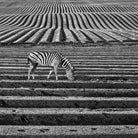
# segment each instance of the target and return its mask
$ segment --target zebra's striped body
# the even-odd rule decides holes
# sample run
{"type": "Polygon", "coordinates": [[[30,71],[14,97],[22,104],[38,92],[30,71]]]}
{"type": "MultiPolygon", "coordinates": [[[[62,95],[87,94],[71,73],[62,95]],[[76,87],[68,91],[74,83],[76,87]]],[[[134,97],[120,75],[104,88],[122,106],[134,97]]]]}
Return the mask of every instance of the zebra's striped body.
{"type": "Polygon", "coordinates": [[[73,67],[68,59],[60,54],[61,53],[55,52],[48,52],[34,51],[36,52],[31,52],[28,57],[28,61],[30,64],[30,68],[28,72],[28,79],[30,79],[30,75],[32,72],[33,76],[33,80],[34,78],[34,71],[35,71],[38,64],[41,65],[50,66],[54,68],[49,72],[48,78],[47,76],[48,80],[50,76],[53,71],[55,72],[56,80],[58,80],[57,72],[57,68],[60,66],[61,66],[65,69],[67,76],[68,79],[70,80],[74,80],[73,73],[73,67]]]}

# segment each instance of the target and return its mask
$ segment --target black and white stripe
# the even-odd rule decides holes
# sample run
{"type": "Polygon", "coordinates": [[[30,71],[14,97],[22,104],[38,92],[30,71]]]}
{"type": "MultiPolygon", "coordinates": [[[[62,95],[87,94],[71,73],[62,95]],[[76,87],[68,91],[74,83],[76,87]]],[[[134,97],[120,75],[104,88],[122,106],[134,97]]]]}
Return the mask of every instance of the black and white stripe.
{"type": "Polygon", "coordinates": [[[34,51],[36,52],[31,52],[28,57],[28,63],[30,63],[30,68],[28,72],[28,79],[30,79],[30,75],[32,72],[33,76],[33,80],[34,78],[34,72],[37,66],[37,65],[41,65],[50,66],[54,68],[49,72],[48,78],[48,80],[50,76],[53,71],[55,72],[56,80],[58,80],[57,72],[57,68],[60,66],[61,66],[65,69],[67,76],[68,79],[70,80],[74,80],[73,73],[74,70],[72,65],[70,61],[65,57],[61,54],[57,52],[52,52],[44,51],[46,52],[40,51],[34,51]]]}

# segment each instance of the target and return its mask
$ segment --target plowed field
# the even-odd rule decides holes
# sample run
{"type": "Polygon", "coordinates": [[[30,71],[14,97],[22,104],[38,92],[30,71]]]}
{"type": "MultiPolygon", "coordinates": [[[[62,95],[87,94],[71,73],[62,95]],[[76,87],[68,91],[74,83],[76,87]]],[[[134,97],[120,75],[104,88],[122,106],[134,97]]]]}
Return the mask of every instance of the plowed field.
{"type": "Polygon", "coordinates": [[[77,0],[24,0],[0,0],[0,138],[88,138],[138,138],[138,79],[138,48],[136,43],[138,40],[138,0],[120,0],[77,0]],[[75,81],[68,81],[66,77],[65,72],[62,68],[58,69],[59,80],[55,81],[54,74],[48,81],[46,78],[51,67],[39,66],[35,73],[35,80],[27,80],[28,65],[27,64],[27,55],[34,50],[50,51],[53,50],[58,51],[70,59],[75,68],[75,81]]]}
{"type": "Polygon", "coordinates": [[[67,45],[65,46],[55,45],[57,46],[48,45],[46,46],[40,46],[27,48],[19,47],[21,48],[14,47],[8,48],[6,47],[0,48],[0,119],[0,137],[17,137],[22,136],[23,138],[34,137],[80,137],[84,138],[87,137],[96,137],[101,136],[102,138],[111,136],[130,137],[128,136],[134,137],[138,135],[137,121],[138,119],[138,70],[138,48],[135,46],[116,46],[118,45],[111,46],[83,47],[67,45]],[[40,50],[52,50],[62,51],[62,54],[67,56],[72,62],[75,68],[75,73],[76,81],[69,81],[66,79],[65,72],[61,67],[58,71],[59,77],[59,81],[55,81],[55,77],[53,75],[48,81],[46,78],[50,69],[49,67],[39,66],[35,74],[35,80],[27,80],[27,73],[28,69],[27,60],[27,56],[30,51],[39,49],[40,50]]]}
{"type": "Polygon", "coordinates": [[[120,1],[120,3],[113,1],[106,1],[101,3],[100,1],[87,1],[89,0],[84,1],[78,0],[80,1],[72,1],[60,0],[56,1],[42,0],[38,1],[38,0],[31,1],[23,1],[17,2],[19,1],[8,2],[4,1],[0,3],[0,43],[26,43],[39,44],[53,42],[79,42],[83,43],[90,42],[94,43],[99,42],[112,42],[117,41],[121,42],[128,41],[138,41],[138,9],[137,4],[138,6],[137,0],[132,3],[128,3],[127,1],[120,1]]]}

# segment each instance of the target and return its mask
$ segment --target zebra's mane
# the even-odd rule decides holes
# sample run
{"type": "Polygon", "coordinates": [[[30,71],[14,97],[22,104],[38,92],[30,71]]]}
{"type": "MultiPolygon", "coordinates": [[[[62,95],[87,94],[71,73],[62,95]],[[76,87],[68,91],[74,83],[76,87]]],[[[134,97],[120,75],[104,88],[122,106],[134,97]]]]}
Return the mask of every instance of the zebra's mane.
{"type": "Polygon", "coordinates": [[[61,55],[61,64],[60,62],[61,66],[65,66],[66,64],[66,68],[67,66],[70,71],[71,69],[72,71],[73,67],[69,59],[61,55]]]}

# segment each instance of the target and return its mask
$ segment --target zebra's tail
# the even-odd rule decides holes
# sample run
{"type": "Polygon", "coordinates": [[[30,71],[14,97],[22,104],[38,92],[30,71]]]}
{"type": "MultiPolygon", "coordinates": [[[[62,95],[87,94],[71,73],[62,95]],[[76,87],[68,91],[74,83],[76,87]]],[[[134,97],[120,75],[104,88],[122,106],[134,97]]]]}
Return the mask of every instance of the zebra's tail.
{"type": "Polygon", "coordinates": [[[25,64],[29,64],[30,62],[29,56],[27,59],[27,63],[25,64]]]}

